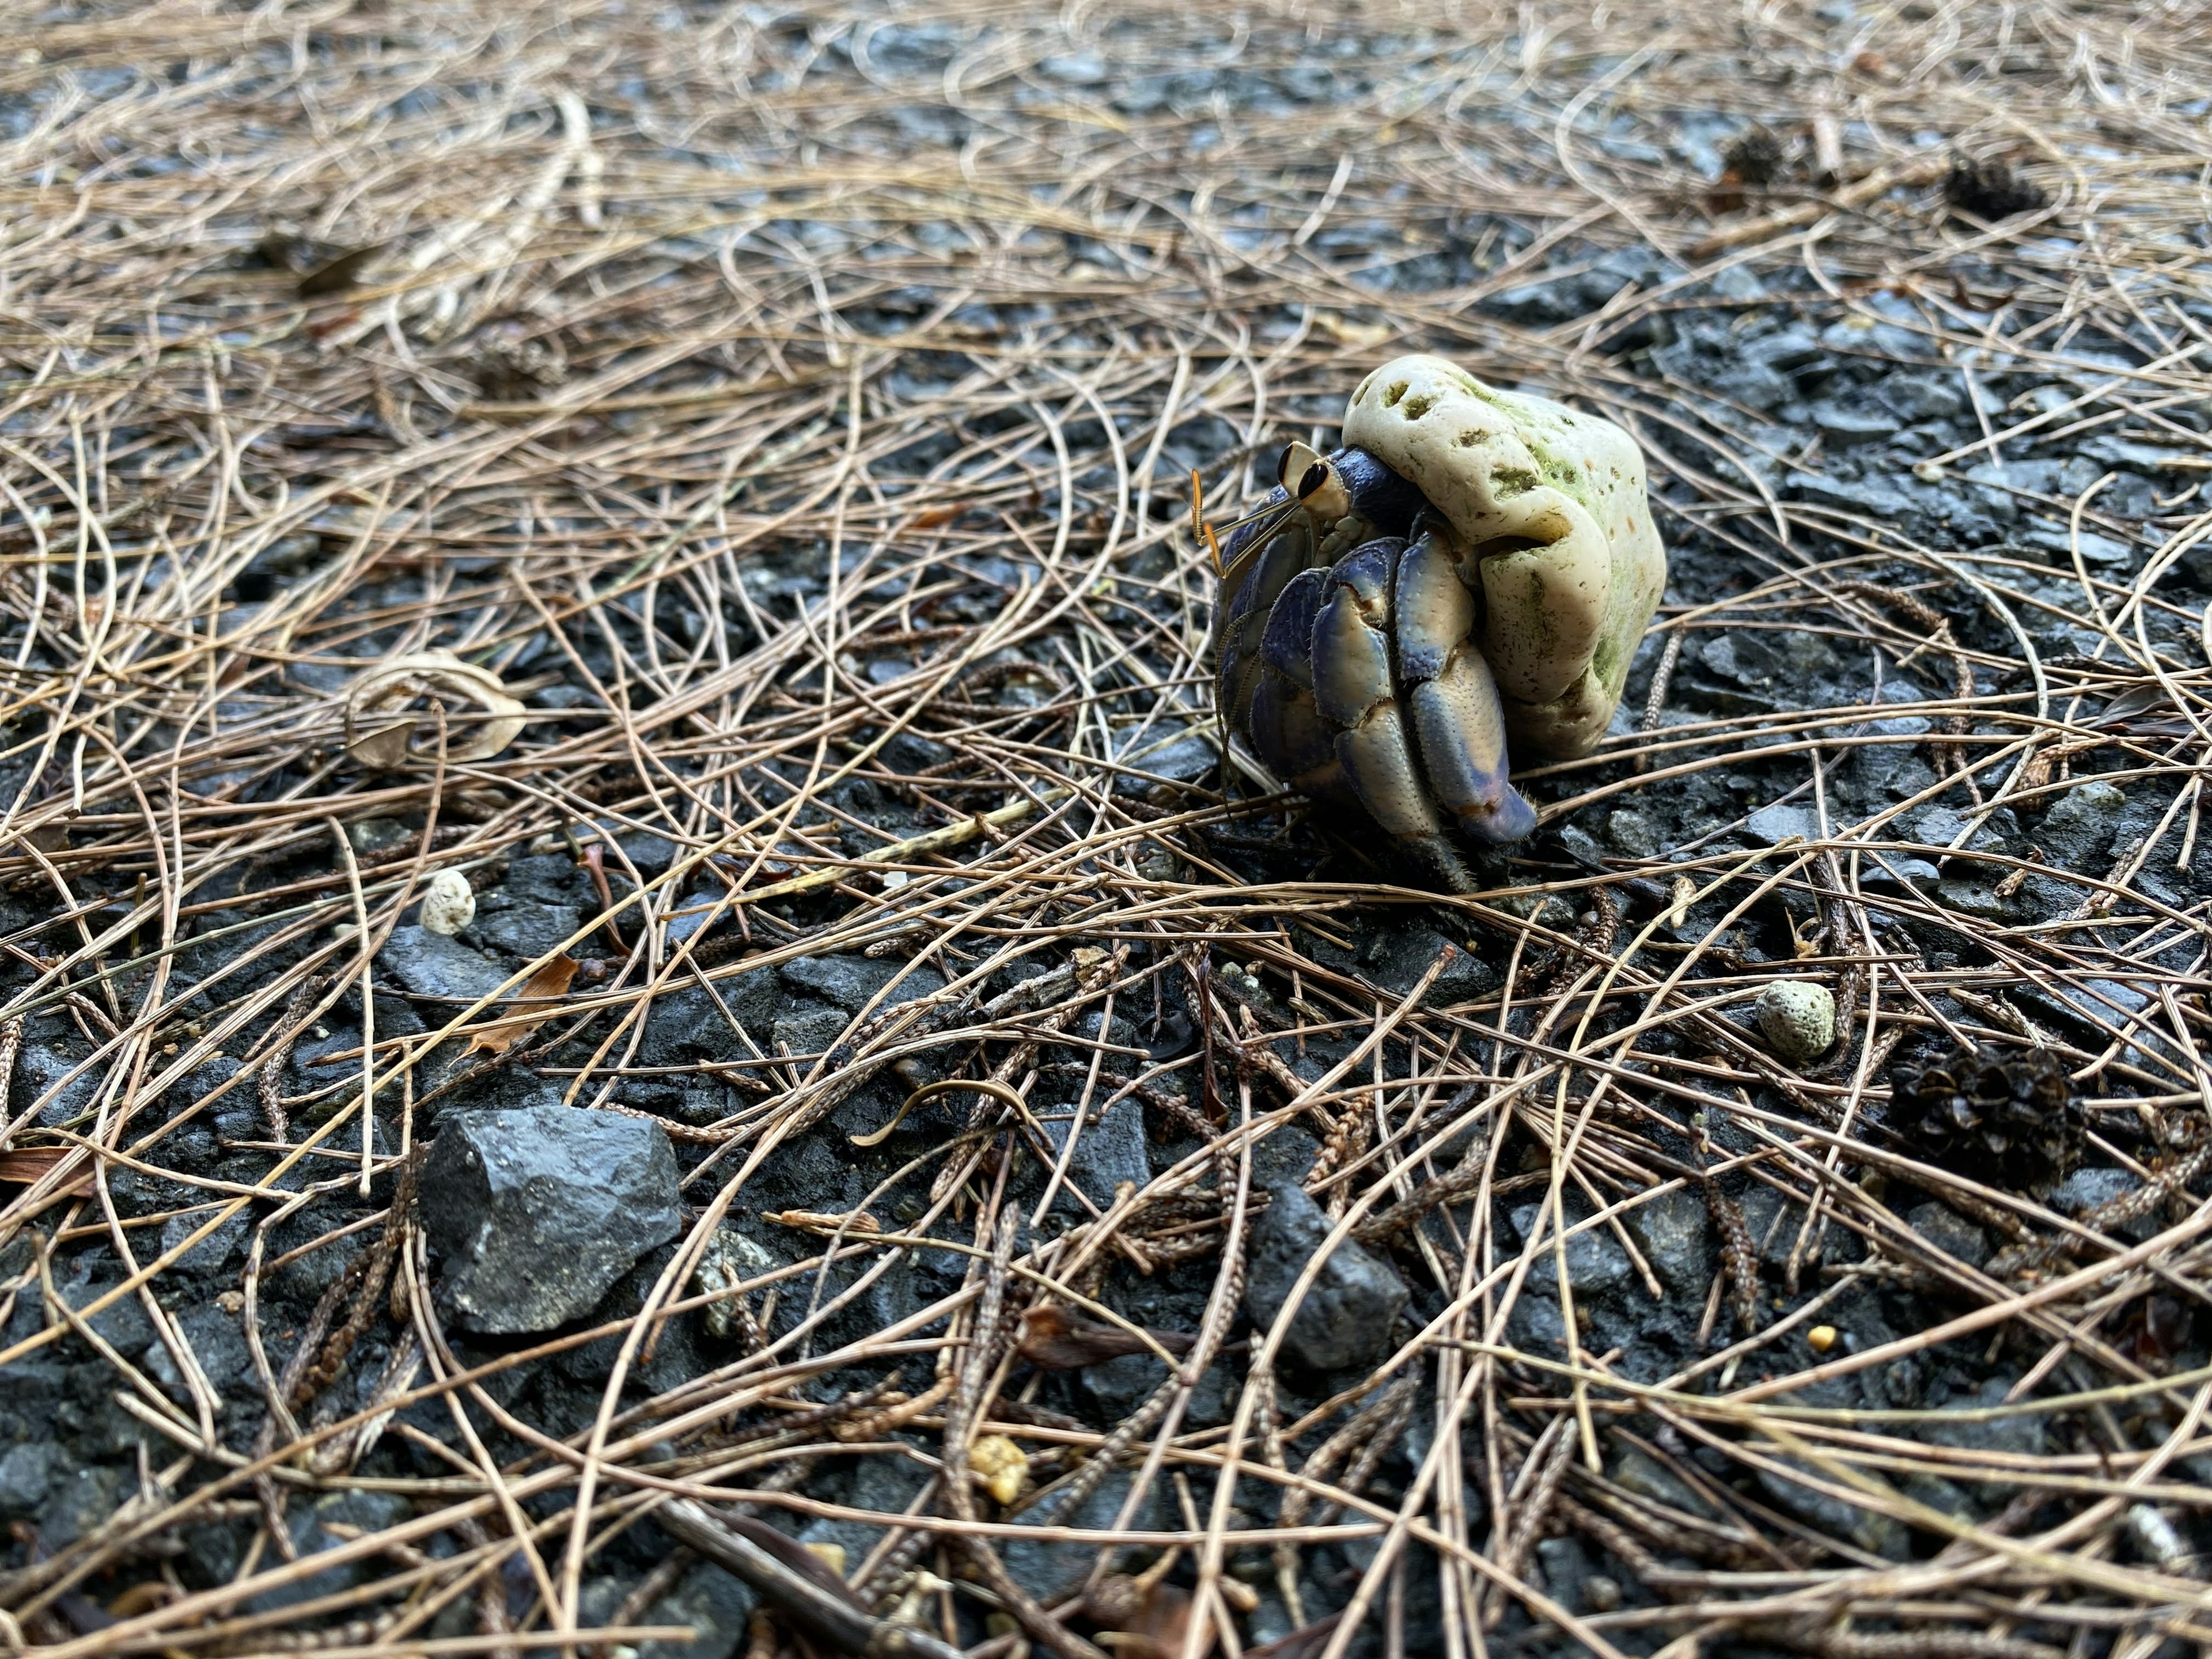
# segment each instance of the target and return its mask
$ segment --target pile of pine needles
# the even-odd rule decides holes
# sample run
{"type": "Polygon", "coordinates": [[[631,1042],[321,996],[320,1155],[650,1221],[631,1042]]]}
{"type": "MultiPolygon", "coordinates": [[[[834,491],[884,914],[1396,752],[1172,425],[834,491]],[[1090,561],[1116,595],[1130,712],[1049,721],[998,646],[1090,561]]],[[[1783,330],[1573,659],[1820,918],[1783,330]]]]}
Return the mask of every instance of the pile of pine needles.
{"type": "MultiPolygon", "coordinates": [[[[1181,1550],[1190,1600],[1161,1651],[1235,1640],[1233,1550],[1369,1540],[1351,1616],[1304,1642],[1332,1655],[1374,1622],[1401,1640],[1410,1573],[1435,1574],[1449,1652],[1482,1652],[1507,1607],[1559,1628],[1579,1651],[1743,1639],[1820,1654],[2149,1654],[2170,1636],[2209,1640],[2208,1586],[2168,1517],[2201,1510],[2212,1376],[2169,1374],[2142,1338],[2154,1298],[2202,1304],[2211,1210],[2178,1153],[2150,1182],[2149,1232],[2057,1216],[1857,1136],[1901,1032],[2062,1057],[2094,1123],[2115,1110],[2150,1127],[2136,1143],[2185,1148],[2205,1109],[2204,910],[2161,902],[2137,881],[2200,818],[2208,663],[2198,616],[2156,588],[2209,521],[2145,532],[2105,517],[2094,490],[2054,507],[2076,527],[2141,541],[2133,575],[2091,573],[2059,610],[2101,643],[2045,660],[2009,567],[1711,466],[1747,441],[1726,419],[1697,423],[1612,343],[1736,264],[1811,275],[1824,321],[1904,297],[1933,356],[2011,352],[2065,396],[1996,414],[1978,451],[2094,428],[2189,444],[2160,411],[2203,401],[2203,88],[2212,73],[2196,8],[82,3],[21,19],[0,63],[0,878],[43,914],[6,939],[12,1066],[27,1018],[67,1011],[91,1047],[89,1109],[53,1127],[19,1083],[0,1143],[7,1305],[44,1310],[8,1369],[81,1338],[155,1444],[137,1492],[109,1522],[0,1577],[0,1638],[62,1656],[298,1650],[378,1657],[430,1650],[431,1621],[465,1597],[480,1632],[439,1652],[635,1644],[664,1575],[595,1628],[581,1606],[611,1539],[684,1500],[810,1510],[800,1474],[824,1453],[903,1455],[892,1431],[943,1436],[940,1477],[854,1582],[882,1590],[927,1545],[1013,1615],[990,1652],[1098,1650],[1027,1600],[965,1478],[979,1431],[1054,1450],[1071,1482],[1116,1458],[1189,1499],[1179,1529],[1064,1531],[1101,1563],[1181,1550]],[[1741,561],[1723,601],[1662,612],[1687,634],[1778,625],[1932,655],[1953,695],[1924,703],[1664,721],[1538,779],[1548,821],[1760,757],[1801,757],[1815,833],[1448,898],[1357,880],[1249,883],[1223,861],[1294,808],[1231,766],[1192,784],[1147,757],[1212,727],[1209,569],[1188,531],[1181,433],[1225,429],[1203,459],[1208,493],[1232,504],[1367,368],[1401,349],[1541,384],[1632,424],[1670,494],[1670,539],[1709,538],[1741,561]],[[689,1187],[695,1220],[635,1318],[551,1345],[618,1340],[597,1419],[550,1434],[514,1416],[441,1329],[408,1202],[428,1055],[492,1008],[376,1038],[301,1096],[284,1060],[438,873],[571,846],[614,881],[592,938],[519,974],[559,1000],[478,1038],[477,1065],[590,1055],[546,1071],[577,1107],[611,1110],[654,999],[832,951],[896,954],[949,987],[816,1055],[732,1051],[737,1115],[670,1126],[714,1155],[689,1187]],[[987,1056],[972,1116],[929,1172],[971,1231],[966,1283],[900,1328],[811,1349],[801,1332],[654,1395],[633,1385],[668,1311],[706,1294],[689,1269],[777,1153],[851,1091],[913,1054],[987,1056]],[[1224,1346],[1257,1198],[1251,1153],[1285,1124],[1322,1143],[1310,1186],[1348,1235],[1397,1231],[1442,1308],[1379,1369],[1347,1431],[1310,1462],[1284,1450],[1352,1403],[1283,1421],[1268,1381],[1279,1332],[1224,1346]],[[1636,1252],[1623,1220],[1685,1188],[1712,1194],[1729,1244],[1705,1328],[1742,1332],[1680,1375],[1640,1385],[1583,1348],[1517,1352],[1515,1301],[1565,1243],[1540,1224],[1524,1243],[1492,1231],[1492,1196],[1510,1179],[1636,1252]],[[1133,1096],[1204,1132],[1202,1150],[1056,1237],[1016,1230],[1011,1164],[1038,1044],[1154,997],[1164,975],[1211,1020],[1197,1067],[1096,1042],[1078,1109],[1133,1096]],[[247,1321],[271,1227],[322,1205],[378,1243],[287,1368],[261,1358],[269,1428],[250,1457],[222,1444],[216,1403],[164,1294],[173,1264],[234,1217],[252,1220],[247,1321]],[[1109,1263],[1218,1264],[1196,1364],[1109,1437],[1011,1409],[1000,1397],[1025,1306],[1085,1306],[1109,1263]],[[2046,801],[2094,764],[2164,819],[2080,878],[2071,918],[2010,927],[1865,886],[1882,860],[1945,857],[2007,804],[2046,801]],[[1805,1392],[1957,1341],[2008,1343],[2021,1380],[1995,1417],[2082,1425],[2046,1456],[1931,1444],[1926,1413],[1808,1404],[1805,1392]],[[1385,994],[1309,948],[1385,911],[1454,916],[1503,985],[1468,1004],[1385,994]],[[1955,843],[1920,844],[1899,817],[1831,810],[1823,769],[1873,738],[1868,722],[1918,716],[1955,843]],[[361,750],[363,676],[436,650],[483,671],[530,711],[495,752],[482,700],[447,694],[404,756],[361,750]],[[249,1093],[269,1108],[270,1176],[256,1185],[177,1176],[198,1201],[126,1215],[111,1184],[249,1093]],[[1491,319],[1557,249],[1646,245],[1689,273],[1547,331],[1491,319]],[[97,1240],[121,1262],[179,1387],[107,1346],[55,1287],[57,1264],[97,1240]],[[1936,1284],[1942,1322],[1880,1349],[1808,1346],[1830,1293],[1861,1275],[1936,1284]],[[1800,1074],[1746,1036],[1743,1012],[1777,976],[1820,977],[1844,1002],[1835,1063],[1800,1074]],[[279,1509],[353,1481],[399,1491],[415,1518],[289,1559],[279,1509]],[[1998,1277],[1901,1227],[1869,1173],[1915,1184],[1999,1231],[2028,1270],[1998,1277]],[[1942,1540],[1906,1564],[1744,1499],[1708,1462],[1942,1540]],[[1530,1580],[1537,1540],[1555,1534],[1630,1565],[1650,1594],[1578,1613],[1530,1580]],[[418,1480],[352,1473],[392,1413],[443,1401],[459,1431],[418,1480]],[[191,1589],[156,1546],[215,1517],[270,1523],[232,1582],[191,1589]],[[371,1408],[313,1409],[371,1322],[415,1360],[371,1408]],[[1818,919],[1807,955],[1762,963],[1730,952],[1734,920],[1785,893],[1818,919]],[[1802,1221],[1785,1269],[1762,1265],[1719,1178],[1765,1185],[1802,1221]],[[1352,100],[1233,97],[1241,76],[1289,88],[1350,39],[1369,89],[1352,100]],[[1674,141],[1684,112],[1738,116],[1768,136],[1702,174],[1674,141]],[[1627,1489],[1609,1474],[1632,1442],[1705,1495],[1698,1515],[1627,1489]],[[1629,884],[1721,919],[1657,950],[1657,926],[1620,921],[1629,884]],[[1244,1367],[1225,1427],[1183,1423],[1206,1361],[1244,1367]],[[2096,1041],[2039,1025],[2008,993],[2027,984],[2075,994],[2096,1041]],[[226,984],[202,918],[245,908],[237,949],[285,960],[226,984]],[[2087,326],[2169,348],[2143,367],[2084,364],[2069,341],[2087,326]],[[1984,966],[1910,954],[1897,923],[1926,917],[1975,941],[1984,966]],[[158,1106],[212,1055],[245,1062],[227,1103],[158,1106]],[[2009,1499],[1978,1524],[1910,1495],[1923,1474],[2009,1499]],[[1931,607],[2001,622],[2004,651],[1930,639],[1931,607]],[[895,1357],[904,1390],[826,1400],[813,1385],[895,1357]],[[1663,1133],[1725,1116],[1744,1152],[1667,1155],[1663,1133]],[[1296,1494],[1279,1527],[1231,1531],[1236,1504],[1273,1486],[1296,1494]],[[420,826],[384,856],[356,855],[347,827],[382,817],[420,826]],[[656,835],[675,849],[664,873],[620,868],[619,836],[656,835]],[[351,1562],[354,1586],[307,1604],[260,1600],[351,1562]],[[1807,1298],[1832,1234],[1865,1241],[1856,1263],[1807,1298]],[[1016,962],[1055,975],[1013,1006],[984,981],[1016,962]],[[864,780],[909,827],[870,823],[835,793],[864,780]],[[1401,262],[1455,249],[1444,286],[1393,284],[1401,262]],[[1362,1487],[1401,1440],[1414,1476],[1389,1500],[1362,1487]],[[1282,1058],[1304,1038],[1350,1045],[1310,1078],[1282,1058]],[[1239,1004],[1190,988],[1233,969],[1268,989],[1239,1004]],[[119,1565],[155,1587],[84,1607],[119,1565]],[[2002,302],[1970,291],[1956,261],[2003,272],[2002,302]],[[1672,1032],[1689,1048],[1655,1067],[1647,1043],[1672,1032]]],[[[819,1217],[815,1268],[896,1256],[907,1236],[819,1217]]]]}

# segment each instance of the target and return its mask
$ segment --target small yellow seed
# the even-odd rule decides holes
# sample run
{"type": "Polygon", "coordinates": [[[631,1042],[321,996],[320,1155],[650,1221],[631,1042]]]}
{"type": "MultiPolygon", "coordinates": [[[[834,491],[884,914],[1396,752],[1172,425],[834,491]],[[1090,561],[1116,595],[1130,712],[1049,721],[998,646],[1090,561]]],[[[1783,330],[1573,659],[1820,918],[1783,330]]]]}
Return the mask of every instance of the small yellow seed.
{"type": "Polygon", "coordinates": [[[1029,1466],[1026,1454],[1015,1442],[1005,1436],[988,1435],[978,1438],[970,1448],[969,1459],[972,1479],[1000,1504],[1009,1504],[1019,1498],[1029,1484],[1029,1466]]]}
{"type": "Polygon", "coordinates": [[[1823,1325],[1814,1328],[1808,1333],[1807,1340],[1809,1346],[1817,1353],[1826,1353],[1837,1344],[1838,1334],[1833,1326],[1823,1325]]]}
{"type": "Polygon", "coordinates": [[[847,1554],[843,1545],[833,1542],[811,1542],[802,1547],[820,1559],[833,1572],[842,1578],[846,1575],[847,1554]]]}

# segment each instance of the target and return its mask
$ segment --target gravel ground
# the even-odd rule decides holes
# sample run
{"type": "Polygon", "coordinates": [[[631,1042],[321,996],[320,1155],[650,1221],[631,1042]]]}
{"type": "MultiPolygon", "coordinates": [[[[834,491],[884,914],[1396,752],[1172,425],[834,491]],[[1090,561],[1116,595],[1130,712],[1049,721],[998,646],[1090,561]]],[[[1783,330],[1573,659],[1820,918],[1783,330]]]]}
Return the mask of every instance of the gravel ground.
{"type": "Polygon", "coordinates": [[[1510,9],[392,6],[47,8],[0,67],[9,196],[0,445],[0,1644],[53,1653],[820,1655],[927,1636],[983,1655],[1759,1654],[2152,1656],[2206,1638],[2206,945],[2212,850],[2198,836],[2212,580],[2203,21],[2185,8],[1779,6],[1714,19],[1510,9]],[[1194,473],[1219,522],[1385,358],[1418,349],[1616,417],[1646,447],[1671,577],[1608,739],[1589,760],[1522,770],[1539,835],[1480,860],[1480,893],[1422,892],[1371,833],[1311,811],[1221,744],[1207,675],[1212,570],[1188,531],[1194,473]]]}

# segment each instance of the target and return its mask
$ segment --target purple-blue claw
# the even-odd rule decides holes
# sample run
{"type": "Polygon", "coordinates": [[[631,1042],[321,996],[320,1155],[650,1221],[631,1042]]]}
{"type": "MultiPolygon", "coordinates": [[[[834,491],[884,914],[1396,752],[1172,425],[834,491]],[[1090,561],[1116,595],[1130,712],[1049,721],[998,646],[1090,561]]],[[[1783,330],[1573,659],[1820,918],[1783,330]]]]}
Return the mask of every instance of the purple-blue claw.
{"type": "Polygon", "coordinates": [[[1260,678],[1259,645],[1282,592],[1297,574],[1316,565],[1318,556],[1312,522],[1298,514],[1255,550],[1223,615],[1217,673],[1217,702],[1235,725],[1244,725],[1260,678]]]}
{"type": "Polygon", "coordinates": [[[1297,573],[1277,599],[1259,649],[1260,672],[1251,701],[1249,734],[1260,758],[1286,783],[1311,797],[1355,804],[1336,756],[1333,732],[1322,722],[1313,694],[1310,653],[1314,626],[1328,588],[1328,571],[1316,568],[1297,573]]]}
{"type": "Polygon", "coordinates": [[[1501,844],[1522,840],[1536,828],[1535,811],[1508,781],[1509,762],[1502,705],[1489,665],[1473,642],[1477,617],[1474,597],[1460,576],[1445,533],[1430,522],[1398,559],[1393,606],[1401,687],[1431,794],[1461,832],[1486,843],[1501,844]]]}
{"type": "Polygon", "coordinates": [[[1314,629],[1310,659],[1316,704],[1322,722],[1334,732],[1335,753],[1348,786],[1380,829],[1450,888],[1468,891],[1473,880],[1425,790],[1400,703],[1394,695],[1390,661],[1393,596],[1403,541],[1385,538],[1369,542],[1340,561],[1328,574],[1328,590],[1314,629]]]}

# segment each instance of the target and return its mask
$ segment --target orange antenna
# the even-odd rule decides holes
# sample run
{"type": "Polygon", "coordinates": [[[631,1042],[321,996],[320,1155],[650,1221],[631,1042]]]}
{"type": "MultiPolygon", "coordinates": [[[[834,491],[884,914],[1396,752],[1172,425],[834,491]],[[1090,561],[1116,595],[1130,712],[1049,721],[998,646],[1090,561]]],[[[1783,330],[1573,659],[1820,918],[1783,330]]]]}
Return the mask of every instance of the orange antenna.
{"type": "Polygon", "coordinates": [[[1202,522],[1199,526],[1201,538],[1207,550],[1218,578],[1225,584],[1230,574],[1224,565],[1222,553],[1212,526],[1202,522]]]}

